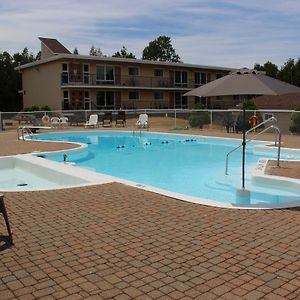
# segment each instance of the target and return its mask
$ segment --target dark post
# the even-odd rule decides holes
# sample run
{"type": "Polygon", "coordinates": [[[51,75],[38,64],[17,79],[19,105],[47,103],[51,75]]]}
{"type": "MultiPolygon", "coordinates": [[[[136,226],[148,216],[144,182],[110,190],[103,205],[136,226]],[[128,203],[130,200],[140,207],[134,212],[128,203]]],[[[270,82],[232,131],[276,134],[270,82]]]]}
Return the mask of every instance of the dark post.
{"type": "Polygon", "coordinates": [[[2,112],[0,112],[0,131],[3,131],[4,129],[3,125],[2,112]]]}
{"type": "Polygon", "coordinates": [[[245,124],[246,120],[245,101],[245,97],[243,100],[243,133],[242,150],[242,189],[246,188],[245,187],[245,157],[246,139],[246,128],[245,124]]]}
{"type": "Polygon", "coordinates": [[[9,235],[7,239],[10,244],[13,244],[12,233],[10,227],[7,213],[4,203],[4,195],[2,194],[0,194],[0,213],[2,213],[5,221],[8,233],[8,235],[9,235]]]}

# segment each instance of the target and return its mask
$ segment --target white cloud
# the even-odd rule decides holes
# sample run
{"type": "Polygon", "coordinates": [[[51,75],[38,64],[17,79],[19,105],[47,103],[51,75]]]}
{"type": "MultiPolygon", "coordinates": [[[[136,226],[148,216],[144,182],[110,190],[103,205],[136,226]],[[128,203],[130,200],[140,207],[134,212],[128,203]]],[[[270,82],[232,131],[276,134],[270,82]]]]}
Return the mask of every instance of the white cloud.
{"type": "Polygon", "coordinates": [[[92,44],[101,48],[104,53],[110,55],[125,45],[129,51],[133,52],[140,58],[143,49],[150,40],[162,34],[171,36],[174,47],[184,62],[237,67],[247,65],[251,67],[256,62],[263,63],[269,60],[281,66],[289,57],[298,58],[300,47],[298,30],[300,23],[298,16],[300,12],[300,2],[293,0],[254,0],[250,1],[230,0],[151,0],[130,0],[126,1],[114,0],[107,1],[101,0],[53,0],[49,2],[34,0],[11,0],[0,3],[0,51],[8,51],[12,53],[20,51],[25,47],[36,53],[40,46],[37,36],[58,38],[71,52],[76,46],[81,54],[87,54],[92,44]]]}

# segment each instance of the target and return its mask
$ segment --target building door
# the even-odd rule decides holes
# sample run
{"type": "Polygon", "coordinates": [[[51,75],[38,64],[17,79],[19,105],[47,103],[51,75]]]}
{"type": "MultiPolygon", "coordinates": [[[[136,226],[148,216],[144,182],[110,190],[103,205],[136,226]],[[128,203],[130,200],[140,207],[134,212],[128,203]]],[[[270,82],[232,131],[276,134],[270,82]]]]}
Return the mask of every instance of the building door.
{"type": "Polygon", "coordinates": [[[72,92],[71,90],[70,108],[70,109],[77,110],[83,110],[84,108],[84,92],[82,91],[77,90],[73,90],[72,92]]]}
{"type": "Polygon", "coordinates": [[[97,108],[100,109],[115,109],[115,97],[114,92],[110,91],[97,91],[97,108]]]}
{"type": "Polygon", "coordinates": [[[177,109],[187,109],[188,107],[187,97],[182,95],[184,94],[183,93],[177,92],[175,92],[174,99],[174,108],[177,109]]]}

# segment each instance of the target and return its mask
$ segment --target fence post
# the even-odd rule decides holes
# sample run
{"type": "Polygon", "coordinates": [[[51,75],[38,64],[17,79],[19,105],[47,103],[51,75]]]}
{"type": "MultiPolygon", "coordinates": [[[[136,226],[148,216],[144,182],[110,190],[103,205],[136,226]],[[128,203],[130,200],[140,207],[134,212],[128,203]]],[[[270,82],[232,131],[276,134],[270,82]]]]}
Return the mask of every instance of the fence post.
{"type": "Polygon", "coordinates": [[[177,119],[176,110],[175,108],[174,119],[175,119],[174,122],[175,122],[174,127],[175,129],[177,126],[177,119]]]}
{"type": "Polygon", "coordinates": [[[212,129],[213,119],[213,113],[211,109],[210,111],[210,129],[212,129]]]}

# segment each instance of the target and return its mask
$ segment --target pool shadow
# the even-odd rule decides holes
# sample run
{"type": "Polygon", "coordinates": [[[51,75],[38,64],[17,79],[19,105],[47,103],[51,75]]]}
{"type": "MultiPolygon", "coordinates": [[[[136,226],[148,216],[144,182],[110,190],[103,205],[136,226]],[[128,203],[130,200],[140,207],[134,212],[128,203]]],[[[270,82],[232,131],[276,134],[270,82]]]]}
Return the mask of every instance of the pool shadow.
{"type": "Polygon", "coordinates": [[[283,210],[296,211],[300,211],[300,207],[299,206],[297,207],[286,208],[282,208],[279,210],[283,210]]]}
{"type": "Polygon", "coordinates": [[[12,238],[12,236],[7,235],[9,236],[0,235],[0,252],[1,252],[12,247],[14,244],[12,238]]]}

